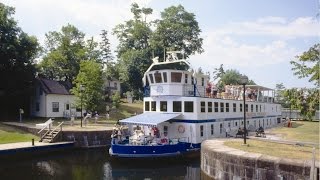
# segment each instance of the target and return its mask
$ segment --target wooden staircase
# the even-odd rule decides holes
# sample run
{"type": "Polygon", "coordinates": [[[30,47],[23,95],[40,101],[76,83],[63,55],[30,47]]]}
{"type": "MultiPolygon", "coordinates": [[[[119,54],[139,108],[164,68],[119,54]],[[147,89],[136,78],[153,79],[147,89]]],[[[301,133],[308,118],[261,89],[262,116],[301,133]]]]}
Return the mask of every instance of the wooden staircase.
{"type": "Polygon", "coordinates": [[[62,132],[62,124],[65,122],[61,122],[58,126],[53,129],[52,129],[49,127],[51,126],[45,127],[38,132],[39,135],[40,133],[40,138],[39,142],[43,142],[50,143],[54,142],[55,138],[59,136],[60,132],[62,132]],[[48,130],[44,133],[41,133],[46,129],[48,130]]]}

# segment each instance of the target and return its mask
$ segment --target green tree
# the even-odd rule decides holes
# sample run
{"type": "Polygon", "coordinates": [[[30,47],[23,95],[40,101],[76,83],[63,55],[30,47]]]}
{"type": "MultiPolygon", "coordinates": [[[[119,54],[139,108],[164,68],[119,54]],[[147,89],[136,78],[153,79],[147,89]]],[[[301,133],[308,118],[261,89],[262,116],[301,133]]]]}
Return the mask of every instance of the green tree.
{"type": "Polygon", "coordinates": [[[82,98],[82,102],[84,109],[92,111],[99,110],[103,108],[103,98],[104,100],[103,89],[102,68],[101,64],[91,60],[87,61],[81,61],[80,66],[80,70],[74,82],[75,86],[71,91],[77,97],[76,101],[77,107],[80,107],[81,100],[82,98]],[[81,92],[81,84],[84,88],[81,92]]]}
{"type": "Polygon", "coordinates": [[[302,53],[302,55],[300,55],[296,56],[296,60],[290,61],[290,62],[293,66],[292,70],[294,71],[294,74],[301,78],[309,77],[309,82],[314,82],[315,85],[318,86],[320,85],[320,74],[319,76],[320,70],[320,63],[319,65],[320,57],[320,43],[316,44],[307,51],[302,53]]]}
{"type": "MultiPolygon", "coordinates": [[[[75,26],[69,24],[61,28],[61,32],[54,31],[46,34],[46,53],[43,59],[39,65],[40,74],[41,73],[45,76],[50,79],[65,81],[73,82],[79,71],[80,66],[79,65],[81,60],[88,59],[88,57],[92,55],[91,53],[86,53],[88,52],[85,46],[85,42],[84,40],[85,34],[79,31],[75,26]]],[[[92,41],[87,43],[92,46],[87,48],[93,50],[95,45],[92,41]]]]}
{"type": "Polygon", "coordinates": [[[276,102],[280,103],[282,106],[285,105],[285,101],[283,99],[283,90],[285,89],[285,85],[284,87],[283,83],[278,83],[280,84],[276,84],[275,97],[276,102]]]}
{"type": "Polygon", "coordinates": [[[108,66],[109,62],[110,62],[114,59],[113,58],[111,51],[110,44],[108,36],[108,31],[106,30],[102,30],[101,36],[102,40],[100,43],[100,47],[103,59],[105,64],[108,66]]]}
{"type": "MultiPolygon", "coordinates": [[[[243,75],[238,72],[237,70],[231,69],[230,70],[226,70],[225,72],[220,78],[217,84],[218,89],[223,92],[225,84],[226,85],[240,85],[240,80],[243,75]]],[[[255,85],[255,83],[254,81],[249,79],[247,84],[250,85],[255,85]]]]}
{"type": "Polygon", "coordinates": [[[222,77],[225,73],[223,66],[223,63],[222,65],[221,63],[219,68],[215,68],[213,72],[213,80],[216,80],[222,77]]]}
{"type": "Polygon", "coordinates": [[[199,37],[201,31],[195,18],[194,14],[186,11],[182,5],[172,6],[164,10],[161,14],[161,19],[156,21],[156,28],[151,38],[151,44],[154,50],[156,55],[163,58],[163,54],[164,49],[170,51],[174,50],[175,51],[183,51],[186,58],[190,55],[197,53],[195,52],[201,53],[204,51],[202,47],[203,39],[199,37]]]}
{"type": "Polygon", "coordinates": [[[16,117],[18,113],[18,109],[23,108],[27,114],[28,112],[33,82],[35,77],[36,69],[35,70],[34,60],[38,55],[40,49],[36,37],[30,36],[22,31],[20,27],[17,26],[17,23],[12,16],[14,15],[15,9],[0,3],[0,78],[1,82],[0,89],[0,107],[1,111],[0,116],[5,118],[12,117],[16,117]]]}
{"type": "Polygon", "coordinates": [[[112,95],[112,103],[113,107],[116,107],[114,108],[119,109],[121,101],[121,98],[119,92],[116,92],[116,93],[112,95]]]}

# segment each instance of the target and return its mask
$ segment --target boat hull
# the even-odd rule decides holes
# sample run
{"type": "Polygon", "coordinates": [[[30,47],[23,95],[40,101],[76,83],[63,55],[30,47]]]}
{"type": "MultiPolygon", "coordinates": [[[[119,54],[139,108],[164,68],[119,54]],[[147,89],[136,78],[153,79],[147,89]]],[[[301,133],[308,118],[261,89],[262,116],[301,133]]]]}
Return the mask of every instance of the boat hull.
{"type": "Polygon", "coordinates": [[[185,155],[195,152],[199,152],[200,148],[200,144],[182,143],[180,142],[176,144],[153,145],[130,145],[112,144],[109,150],[109,154],[112,156],[116,157],[131,158],[144,158],[165,157],[171,157],[185,155]]]}

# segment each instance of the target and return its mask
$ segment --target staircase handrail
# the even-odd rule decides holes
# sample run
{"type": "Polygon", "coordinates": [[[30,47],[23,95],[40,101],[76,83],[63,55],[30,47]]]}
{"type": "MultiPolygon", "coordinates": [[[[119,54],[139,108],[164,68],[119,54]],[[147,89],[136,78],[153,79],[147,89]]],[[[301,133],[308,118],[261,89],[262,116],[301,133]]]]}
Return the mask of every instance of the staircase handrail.
{"type": "Polygon", "coordinates": [[[60,131],[58,132],[62,131],[62,124],[65,122],[62,122],[51,131],[53,132],[61,126],[60,131]]]}

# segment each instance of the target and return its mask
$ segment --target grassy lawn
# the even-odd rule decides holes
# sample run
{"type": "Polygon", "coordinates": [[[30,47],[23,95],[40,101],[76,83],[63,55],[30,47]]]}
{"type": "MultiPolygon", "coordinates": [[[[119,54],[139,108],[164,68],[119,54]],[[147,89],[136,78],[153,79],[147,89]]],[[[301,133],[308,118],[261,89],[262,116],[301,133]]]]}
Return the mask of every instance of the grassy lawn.
{"type": "MultiPolygon", "coordinates": [[[[303,146],[299,146],[283,144],[253,140],[248,140],[247,143],[250,146],[244,146],[242,145],[243,141],[228,141],[224,143],[226,145],[233,148],[240,149],[244,151],[258,153],[264,154],[272,156],[279,157],[295,159],[299,159],[310,160],[312,157],[312,147],[303,146]]],[[[316,158],[318,161],[320,160],[319,149],[318,147],[316,150],[316,158]]]]}
{"type": "Polygon", "coordinates": [[[19,142],[23,142],[30,141],[31,143],[31,139],[35,139],[35,141],[38,141],[39,139],[40,138],[31,134],[17,129],[12,127],[1,124],[0,125],[0,144],[11,143],[19,142]]]}
{"type": "Polygon", "coordinates": [[[319,143],[319,122],[315,121],[314,122],[306,121],[294,121],[293,123],[293,127],[291,128],[283,127],[279,128],[275,128],[270,131],[271,133],[280,134],[281,134],[284,139],[288,140],[301,141],[308,142],[319,143]]]}

